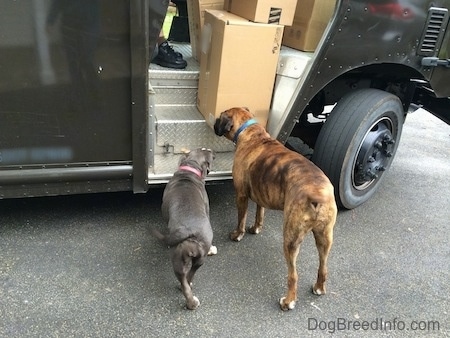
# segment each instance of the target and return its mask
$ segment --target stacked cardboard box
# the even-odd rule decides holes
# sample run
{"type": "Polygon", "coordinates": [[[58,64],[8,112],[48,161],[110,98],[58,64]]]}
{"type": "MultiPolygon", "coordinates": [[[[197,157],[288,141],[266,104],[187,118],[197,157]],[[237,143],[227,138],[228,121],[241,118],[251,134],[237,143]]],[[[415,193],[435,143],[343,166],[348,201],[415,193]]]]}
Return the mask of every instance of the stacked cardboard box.
{"type": "Polygon", "coordinates": [[[314,50],[334,10],[335,0],[299,0],[298,5],[296,0],[226,0],[222,1],[206,0],[192,0],[197,14],[197,36],[194,41],[197,58],[200,62],[200,71],[197,104],[208,125],[213,127],[216,119],[222,111],[237,106],[244,106],[249,108],[264,126],[267,122],[273,91],[279,54],[282,42],[290,47],[307,51],[314,50]],[[283,34],[284,25],[288,25],[289,34],[283,34]],[[209,9],[215,5],[225,9],[209,9]]]}
{"type": "Polygon", "coordinates": [[[273,23],[288,26],[292,25],[296,6],[297,0],[225,0],[224,8],[232,13],[252,21],[262,23],[273,23]]]}
{"type": "Polygon", "coordinates": [[[334,11],[336,0],[298,0],[298,1],[292,26],[285,27],[283,39],[283,45],[296,49],[304,51],[314,51],[316,48],[334,11]]]}
{"type": "Polygon", "coordinates": [[[198,94],[198,108],[205,118],[208,125],[213,127],[216,119],[222,111],[237,106],[244,106],[249,108],[255,115],[259,122],[265,125],[267,121],[275,78],[283,31],[283,26],[279,25],[258,23],[251,22],[246,19],[223,10],[206,10],[202,32],[200,72],[198,94]]]}
{"type": "Polygon", "coordinates": [[[203,26],[204,20],[204,13],[206,9],[216,9],[220,10],[224,8],[224,0],[187,0],[187,5],[189,21],[189,31],[190,39],[192,50],[192,56],[198,61],[200,61],[200,54],[201,56],[200,47],[201,31],[203,26]]]}
{"type": "Polygon", "coordinates": [[[189,28],[190,40],[192,48],[192,56],[198,61],[200,61],[200,43],[201,35],[204,19],[204,13],[206,9],[222,10],[223,9],[254,22],[265,23],[272,23],[287,26],[292,26],[297,0],[188,0],[187,5],[189,20],[189,28]]]}

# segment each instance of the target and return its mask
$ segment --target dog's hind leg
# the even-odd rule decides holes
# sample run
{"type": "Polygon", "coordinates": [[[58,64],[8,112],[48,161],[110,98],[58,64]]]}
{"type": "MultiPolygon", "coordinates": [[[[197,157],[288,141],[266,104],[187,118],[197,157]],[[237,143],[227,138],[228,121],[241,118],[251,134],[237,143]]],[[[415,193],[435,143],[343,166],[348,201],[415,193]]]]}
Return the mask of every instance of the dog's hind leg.
{"type": "Polygon", "coordinates": [[[192,289],[186,273],[181,273],[183,274],[176,273],[176,275],[179,281],[180,281],[181,287],[182,292],[186,300],[186,307],[191,310],[193,310],[197,308],[200,304],[200,303],[197,297],[193,295],[192,289]]]}
{"type": "Polygon", "coordinates": [[[192,265],[190,270],[188,271],[187,276],[187,280],[189,284],[189,285],[193,286],[192,285],[193,278],[197,270],[203,265],[205,260],[204,257],[198,257],[200,258],[193,257],[192,260],[192,265]]]}
{"type": "Polygon", "coordinates": [[[186,307],[192,310],[196,309],[200,304],[198,298],[194,296],[192,291],[191,284],[192,279],[195,272],[202,264],[194,264],[194,260],[189,249],[189,243],[183,242],[174,250],[172,256],[172,260],[173,268],[175,275],[180,282],[181,290],[186,300],[186,307]]]}
{"type": "Polygon", "coordinates": [[[184,277],[180,282],[182,286],[182,292],[186,299],[186,304],[187,308],[192,310],[197,308],[200,304],[200,303],[197,297],[193,295],[192,290],[192,282],[195,274],[198,269],[203,265],[204,261],[204,257],[196,258],[197,257],[192,257],[191,267],[189,271],[182,277],[184,277]]]}
{"type": "Polygon", "coordinates": [[[300,246],[306,234],[306,226],[298,224],[292,223],[292,221],[285,221],[284,228],[284,246],[283,244],[284,253],[288,269],[288,286],[287,295],[279,300],[280,307],[283,311],[292,310],[295,306],[297,298],[297,290],[298,276],[296,266],[296,264],[300,246]]]}
{"type": "Polygon", "coordinates": [[[322,295],[326,293],[326,289],[325,284],[327,277],[328,272],[327,269],[327,262],[329,253],[332,245],[333,239],[333,231],[334,221],[330,223],[323,229],[312,229],[313,232],[319,256],[319,266],[318,271],[317,280],[312,290],[314,294],[318,295],[322,295]]]}

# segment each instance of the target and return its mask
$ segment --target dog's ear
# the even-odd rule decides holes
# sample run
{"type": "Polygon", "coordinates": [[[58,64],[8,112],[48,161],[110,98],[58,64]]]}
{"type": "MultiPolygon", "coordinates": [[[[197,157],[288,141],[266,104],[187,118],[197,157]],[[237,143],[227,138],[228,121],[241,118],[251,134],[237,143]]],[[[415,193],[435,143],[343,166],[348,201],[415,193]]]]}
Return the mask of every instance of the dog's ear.
{"type": "Polygon", "coordinates": [[[188,156],[189,153],[183,153],[180,158],[178,164],[179,165],[183,164],[181,163],[185,161],[188,156]]]}
{"type": "Polygon", "coordinates": [[[214,126],[215,134],[219,136],[223,136],[225,133],[230,132],[233,127],[233,119],[227,116],[226,114],[222,113],[220,117],[216,119],[215,125],[214,126]]]}
{"type": "Polygon", "coordinates": [[[210,171],[211,169],[211,163],[207,161],[207,159],[204,160],[206,161],[203,161],[201,165],[202,169],[202,172],[205,177],[210,171]]]}
{"type": "Polygon", "coordinates": [[[212,164],[215,157],[215,155],[214,151],[210,149],[202,148],[204,159],[201,164],[202,170],[202,171],[206,176],[212,169],[212,164]]]}

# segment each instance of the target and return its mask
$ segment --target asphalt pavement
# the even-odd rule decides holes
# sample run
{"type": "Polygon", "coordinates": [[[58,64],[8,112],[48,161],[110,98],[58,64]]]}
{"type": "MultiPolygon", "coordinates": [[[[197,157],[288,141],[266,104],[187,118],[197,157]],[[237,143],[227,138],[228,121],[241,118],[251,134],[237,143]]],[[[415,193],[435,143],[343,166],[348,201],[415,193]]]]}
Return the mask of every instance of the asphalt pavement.
{"type": "MultiPolygon", "coordinates": [[[[450,238],[450,127],[425,111],[418,111],[408,116],[396,158],[381,188],[370,201],[354,210],[339,212],[329,264],[328,294],[318,297],[310,291],[317,273],[317,256],[312,235],[308,236],[302,246],[297,266],[300,275],[297,306],[293,311],[281,312],[277,299],[285,293],[287,269],[282,252],[282,212],[268,210],[264,231],[258,235],[247,234],[240,243],[229,241],[228,234],[236,225],[237,218],[231,182],[208,186],[212,223],[218,255],[209,257],[194,279],[194,293],[202,303],[196,311],[185,310],[184,300],[172,271],[167,249],[149,234],[150,227],[165,227],[160,212],[162,188],[151,189],[147,194],[118,193],[6,200],[0,200],[0,337],[11,337],[318,337],[437,337],[450,336],[449,304],[450,238]]],[[[256,209],[251,203],[250,222],[256,209]]]]}

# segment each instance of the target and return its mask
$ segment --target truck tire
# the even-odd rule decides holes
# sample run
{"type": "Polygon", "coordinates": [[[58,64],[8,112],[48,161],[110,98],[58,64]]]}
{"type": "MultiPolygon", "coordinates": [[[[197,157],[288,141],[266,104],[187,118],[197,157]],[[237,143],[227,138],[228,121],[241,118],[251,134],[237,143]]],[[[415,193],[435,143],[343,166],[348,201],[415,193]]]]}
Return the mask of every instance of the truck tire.
{"type": "Polygon", "coordinates": [[[348,94],[341,99],[332,110],[320,132],[315,146],[312,161],[321,168],[331,181],[334,186],[337,203],[341,208],[352,209],[367,201],[376,191],[392,162],[400,140],[405,115],[401,101],[397,96],[378,89],[361,89],[348,94]]]}

